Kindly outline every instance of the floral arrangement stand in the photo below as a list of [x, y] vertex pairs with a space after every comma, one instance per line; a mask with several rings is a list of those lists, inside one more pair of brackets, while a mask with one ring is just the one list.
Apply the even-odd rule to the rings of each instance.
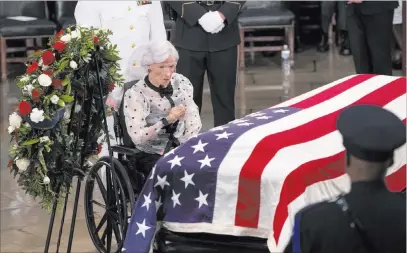
[[[10, 125], [8, 131], [12, 138], [9, 153], [10, 159], [9, 163], [10, 171], [18, 178], [17, 182], [27, 193], [40, 200], [41, 206], [51, 212], [44, 252], [48, 253], [56, 214], [62, 206], [61, 223], [58, 236], [56, 253], [59, 249], [66, 215], [68, 200], [71, 190], [74, 177], [77, 178], [71, 224], [67, 248], [67, 252], [71, 252], [80, 192], [82, 182], [91, 167], [89, 160], [100, 152], [102, 142], [107, 142], [112, 158], [106, 116], [107, 107], [104, 102], [106, 95], [117, 85], [123, 85], [123, 79], [120, 74], [118, 52], [115, 45], [111, 45], [108, 38], [112, 33], [106, 30], [75, 26], [59, 32], [49, 40], [49, 49], [37, 52], [29, 61], [26, 74], [19, 78], [17, 84], [22, 91], [19, 105], [9, 118]], [[107, 187], [107, 197], [106, 206], [113, 204], [118, 198], [116, 181], [112, 179], [110, 173], [106, 173], [106, 184], [114, 187]], [[123, 222], [123, 218], [119, 209], [119, 222]], [[107, 223], [111, 230], [112, 225]]]

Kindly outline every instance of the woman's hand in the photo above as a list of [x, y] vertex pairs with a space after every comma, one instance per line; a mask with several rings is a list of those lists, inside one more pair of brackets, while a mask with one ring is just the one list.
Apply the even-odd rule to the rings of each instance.
[[181, 118], [185, 115], [185, 109], [183, 105], [178, 105], [178, 106], [171, 108], [167, 117], [167, 121], [172, 124]]

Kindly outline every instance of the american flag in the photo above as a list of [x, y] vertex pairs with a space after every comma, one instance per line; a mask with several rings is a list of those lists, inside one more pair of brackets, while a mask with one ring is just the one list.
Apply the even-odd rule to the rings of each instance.
[[[336, 128], [336, 120], [340, 112], [348, 106], [358, 104], [374, 104], [388, 109], [405, 121], [406, 115], [406, 78], [370, 75], [354, 75], [339, 80], [267, 109], [246, 116], [223, 126], [214, 128], [191, 139], [183, 145], [168, 153], [158, 161], [135, 204], [134, 212], [131, 219], [122, 251], [134, 253], [148, 253], [159, 221], [171, 231], [191, 233], [199, 232], [268, 238], [269, 249], [279, 251], [285, 247], [291, 235], [292, 219], [297, 211], [306, 205], [331, 198], [340, 193], [349, 189], [349, 183], [344, 173], [344, 150], [341, 137]], [[391, 190], [400, 191], [406, 187], [406, 146], [396, 151], [394, 166], [388, 170], [387, 183]]]

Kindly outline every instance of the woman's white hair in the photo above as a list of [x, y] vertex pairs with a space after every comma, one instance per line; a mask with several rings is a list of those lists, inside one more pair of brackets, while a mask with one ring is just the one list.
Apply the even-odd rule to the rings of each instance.
[[173, 45], [168, 41], [155, 41], [150, 43], [146, 51], [144, 52], [141, 63], [142, 66], [150, 66], [151, 64], [164, 62], [167, 58], [171, 56], [174, 57], [175, 61], [178, 61], [179, 56], [177, 51]]
[[177, 62], [179, 58], [178, 52], [172, 44], [172, 43], [166, 40], [160, 41], [153, 41], [145, 45], [138, 46], [131, 56], [128, 64], [127, 75], [131, 77], [131, 79], [135, 80], [143, 78], [148, 72], [148, 67], [155, 63], [160, 63], [165, 61], [170, 56], [174, 57], [175, 61]]

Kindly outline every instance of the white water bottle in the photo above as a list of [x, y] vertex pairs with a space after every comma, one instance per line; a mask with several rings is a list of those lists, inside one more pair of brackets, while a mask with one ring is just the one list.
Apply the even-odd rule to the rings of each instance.
[[284, 97], [286, 100], [289, 96], [290, 84], [290, 74], [291, 70], [290, 57], [290, 50], [289, 50], [287, 45], [285, 45], [284, 44], [283, 49], [281, 52], [282, 63], [283, 81]]

